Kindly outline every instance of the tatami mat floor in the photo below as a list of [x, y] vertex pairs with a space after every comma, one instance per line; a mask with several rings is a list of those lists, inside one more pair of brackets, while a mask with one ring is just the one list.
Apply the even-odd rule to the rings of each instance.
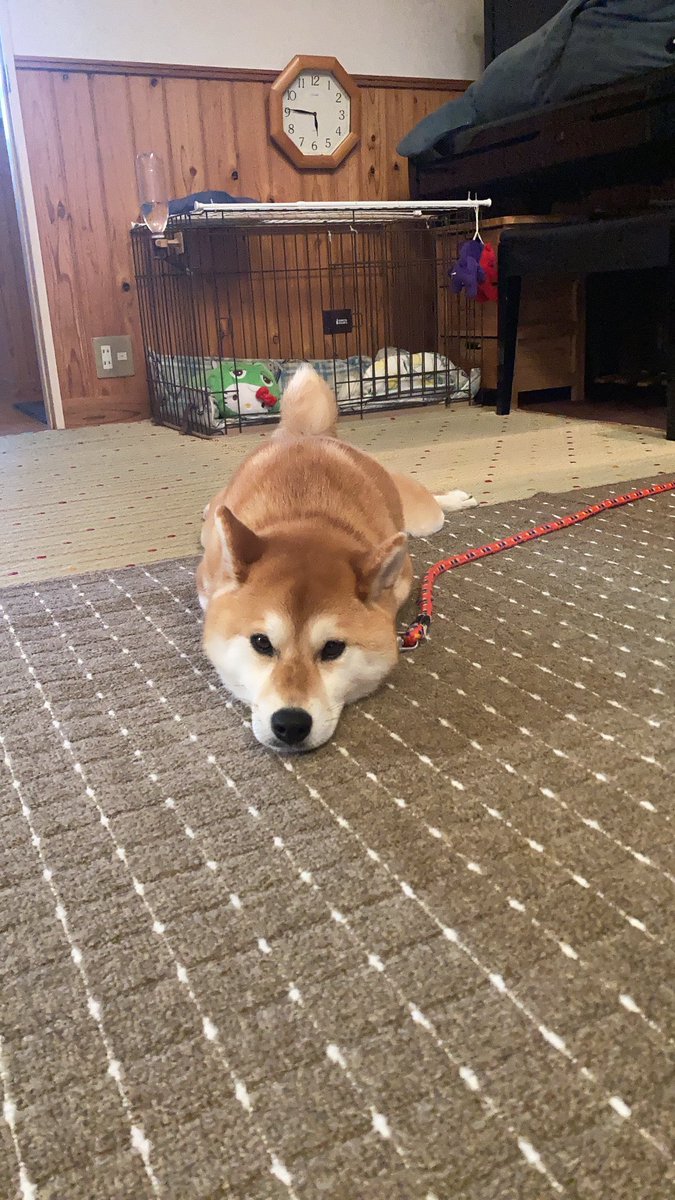
[[[212, 441], [187, 438], [167, 429], [137, 423], [76, 430], [13, 435], [0, 439], [0, 510], [3, 524], [0, 586], [97, 569], [184, 556], [197, 551], [201, 509], [209, 497], [266, 433], [258, 428]], [[523, 498], [542, 491], [557, 492], [675, 472], [675, 442], [667, 442], [658, 430], [521, 411], [500, 418], [492, 410], [456, 405], [342, 421], [341, 436], [377, 456], [384, 465], [412, 474], [437, 491], [457, 486], [473, 492], [483, 505]]]

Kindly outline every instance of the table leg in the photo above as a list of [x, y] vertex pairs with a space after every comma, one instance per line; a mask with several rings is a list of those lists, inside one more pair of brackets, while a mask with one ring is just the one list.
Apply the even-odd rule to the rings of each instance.
[[496, 412], [501, 415], [510, 413], [514, 375], [518, 330], [521, 288], [521, 276], [507, 275], [499, 279], [498, 302], [498, 378]]

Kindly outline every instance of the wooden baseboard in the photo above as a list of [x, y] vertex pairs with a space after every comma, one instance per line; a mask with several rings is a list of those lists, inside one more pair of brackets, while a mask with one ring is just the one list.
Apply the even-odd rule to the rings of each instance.
[[90, 425], [131, 422], [149, 419], [151, 415], [149, 399], [144, 403], [137, 403], [124, 397], [108, 398], [95, 397], [90, 395], [64, 398], [64, 415], [67, 428], [77, 428]]
[[[254, 82], [273, 83], [281, 71], [263, 69], [198, 66], [183, 64], [166, 64], [97, 60], [16, 56], [15, 63], [17, 71], [37, 70], [62, 74], [127, 75], [163, 78], [184, 78], [249, 83]], [[354, 78], [359, 86], [401, 90], [430, 91], [450, 91], [463, 92], [469, 85], [469, 80], [441, 79], [418, 77], [367, 75], [354, 74]]]

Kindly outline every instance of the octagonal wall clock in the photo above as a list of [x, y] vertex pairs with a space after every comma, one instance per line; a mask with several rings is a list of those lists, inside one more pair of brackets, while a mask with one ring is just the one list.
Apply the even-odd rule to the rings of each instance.
[[358, 86], [335, 57], [297, 55], [272, 84], [269, 99], [270, 134], [273, 141], [298, 169], [333, 170], [340, 165], [360, 141], [360, 95]]

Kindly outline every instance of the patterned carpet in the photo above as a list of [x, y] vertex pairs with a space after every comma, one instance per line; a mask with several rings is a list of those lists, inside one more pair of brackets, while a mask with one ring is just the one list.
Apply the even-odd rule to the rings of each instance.
[[[2, 664], [0, 731], [5, 766], [0, 809], [0, 1075], [4, 1091], [0, 1196], [25, 1200], [138, 1200], [149, 1197], [255, 1200], [540, 1200], [552, 1196], [653, 1200], [672, 1196], [674, 960], [667, 943], [673, 928], [673, 568], [675, 496], [652, 499], [439, 580], [433, 642], [403, 660], [388, 687], [344, 715], [334, 743], [312, 756], [286, 761], [257, 747], [238, 707], [228, 704], [201, 655], [191, 563], [176, 561], [7, 589], [0, 597]], [[417, 543], [418, 566], [608, 494], [604, 488], [465, 512], [430, 543]]]

